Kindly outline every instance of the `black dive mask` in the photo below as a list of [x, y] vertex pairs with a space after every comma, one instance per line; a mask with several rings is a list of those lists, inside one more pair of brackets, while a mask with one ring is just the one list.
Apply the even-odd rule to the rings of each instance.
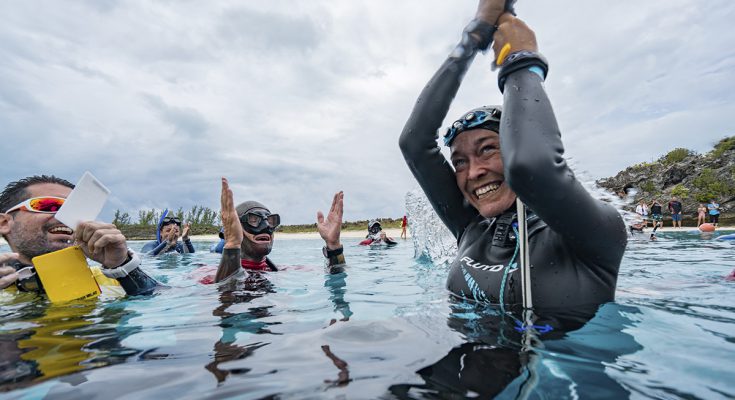
[[382, 230], [380, 226], [380, 225], [377, 224], [370, 227], [369, 232], [371, 234], [376, 234]]
[[251, 234], [256, 235], [266, 233], [271, 235], [280, 224], [280, 216], [277, 214], [271, 214], [265, 211], [256, 210], [258, 211], [248, 211], [240, 217], [241, 224], [244, 230]]

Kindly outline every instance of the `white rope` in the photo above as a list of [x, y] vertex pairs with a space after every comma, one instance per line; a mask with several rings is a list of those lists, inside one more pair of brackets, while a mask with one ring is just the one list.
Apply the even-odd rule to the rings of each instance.
[[[527, 223], [525, 206], [518, 197], [516, 202], [517, 206], [518, 230], [518, 240], [520, 244], [520, 251], [518, 256], [521, 272], [522, 301], [524, 309], [532, 309], [533, 307], [531, 289], [530, 264]], [[524, 321], [528, 323], [530, 321]]]

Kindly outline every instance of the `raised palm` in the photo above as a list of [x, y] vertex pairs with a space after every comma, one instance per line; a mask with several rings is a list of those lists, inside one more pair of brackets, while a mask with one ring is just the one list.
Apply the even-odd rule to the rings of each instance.
[[240, 248], [243, 238], [243, 233], [242, 228], [234, 203], [232, 190], [229, 188], [229, 184], [226, 178], [222, 177], [221, 205], [221, 218], [224, 230], [225, 244], [224, 248], [231, 249]]
[[325, 219], [325, 217], [320, 210], [317, 214], [317, 224], [318, 232], [329, 248], [336, 248], [341, 246], [340, 237], [343, 214], [343, 201], [344, 195], [342, 191], [335, 193], [330, 210]]

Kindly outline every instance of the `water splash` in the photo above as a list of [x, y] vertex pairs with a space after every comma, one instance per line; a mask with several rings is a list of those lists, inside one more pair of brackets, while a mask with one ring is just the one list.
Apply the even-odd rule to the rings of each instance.
[[426, 261], [438, 265], [450, 263], [455, 257], [457, 253], [456, 240], [435, 212], [421, 188], [416, 188], [406, 193], [406, 209], [414, 247], [415, 257], [420, 261]]
[[595, 198], [611, 205], [618, 211], [627, 226], [640, 221], [640, 216], [634, 212], [629, 210], [634, 201], [637, 191], [633, 189], [628, 190], [623, 197], [615, 193], [598, 185], [595, 179], [585, 170], [580, 169], [576, 163], [572, 158], [567, 158], [567, 164], [583, 187]]

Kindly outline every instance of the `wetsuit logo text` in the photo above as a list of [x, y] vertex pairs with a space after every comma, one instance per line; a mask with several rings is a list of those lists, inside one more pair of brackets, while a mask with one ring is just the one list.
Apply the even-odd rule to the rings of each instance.
[[[473, 268], [474, 269], [478, 269], [483, 271], [496, 272], [502, 271], [506, 267], [502, 264], [490, 265], [483, 264], [470, 258], [465, 256], [460, 259], [460, 261], [464, 266]], [[517, 268], [515, 264], [511, 268], [509, 272], [511, 272]]]

